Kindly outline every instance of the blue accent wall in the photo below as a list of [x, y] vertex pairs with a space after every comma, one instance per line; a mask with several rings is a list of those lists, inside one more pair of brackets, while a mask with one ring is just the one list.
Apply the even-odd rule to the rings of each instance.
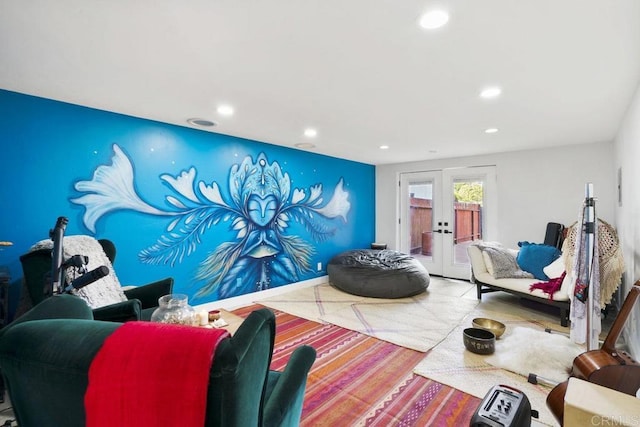
[[[0, 90], [0, 139], [2, 143], [0, 167], [0, 241], [12, 241], [14, 245], [0, 250], [0, 264], [10, 268], [14, 300], [22, 273], [18, 258], [36, 242], [46, 238], [60, 215], [69, 218], [66, 235], [86, 234], [114, 241], [118, 252], [115, 269], [122, 284], [143, 284], [168, 276], [176, 278], [175, 291], [188, 294], [193, 305], [326, 275], [326, 265], [332, 256], [347, 249], [367, 247], [374, 240], [375, 208], [375, 170], [374, 166], [269, 144], [176, 126]], [[230, 272], [221, 275], [215, 272], [225, 268]], [[323, 271], [317, 271], [317, 263], [322, 263]]]

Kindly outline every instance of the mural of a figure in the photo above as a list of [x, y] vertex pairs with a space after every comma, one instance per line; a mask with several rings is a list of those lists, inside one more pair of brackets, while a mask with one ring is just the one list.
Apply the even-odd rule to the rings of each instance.
[[114, 144], [112, 164], [97, 166], [91, 181], [77, 181], [74, 187], [82, 196], [70, 200], [85, 207], [83, 218], [84, 225], [94, 233], [97, 221], [108, 213], [126, 209], [146, 214], [171, 218], [163, 235], [159, 237], [156, 243], [140, 252], [139, 257], [142, 263], [175, 265], [194, 253], [208, 230], [221, 223], [226, 223], [234, 233], [233, 239], [222, 243], [201, 262], [195, 277], [200, 286], [195, 295], [199, 297], [212, 296], [219, 298], [226, 298], [297, 281], [300, 274], [311, 271], [310, 261], [314, 251], [312, 245], [299, 236], [288, 233], [293, 221], [300, 224], [314, 241], [319, 242], [330, 238], [336, 232], [335, 219], [340, 218], [346, 223], [350, 205], [343, 181], [339, 180], [329, 201], [324, 202], [322, 183], [306, 188], [291, 188], [291, 180], [287, 173], [283, 173], [277, 161], [270, 163], [262, 152], [255, 161], [249, 156], [230, 168], [227, 185], [229, 200], [223, 199], [218, 183], [196, 182], [196, 169], [192, 167], [176, 176], [162, 174], [159, 178], [169, 186], [173, 193], [165, 197], [171, 209], [160, 209], [147, 203], [135, 191], [133, 168], [130, 160], [118, 145]]

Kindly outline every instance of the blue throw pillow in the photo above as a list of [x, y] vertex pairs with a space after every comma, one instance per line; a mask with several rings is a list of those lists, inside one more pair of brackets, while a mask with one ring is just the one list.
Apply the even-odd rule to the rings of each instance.
[[517, 256], [517, 263], [521, 269], [534, 275], [535, 278], [541, 280], [548, 281], [549, 277], [544, 273], [543, 268], [550, 264], [562, 254], [556, 247], [548, 245], [532, 243], [526, 241], [518, 242], [518, 246], [521, 248]]

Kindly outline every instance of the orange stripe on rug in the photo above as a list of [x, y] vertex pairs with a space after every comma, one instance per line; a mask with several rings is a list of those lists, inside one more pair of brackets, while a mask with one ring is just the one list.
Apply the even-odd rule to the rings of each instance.
[[[424, 357], [424, 353], [405, 348], [330, 324], [323, 324], [300, 318], [274, 309], [276, 316], [276, 341], [271, 369], [282, 370], [289, 359], [291, 352], [300, 344], [312, 345], [317, 350], [317, 358], [309, 374], [301, 422], [301, 426], [328, 426], [345, 425], [388, 426], [394, 425], [411, 426], [455, 426], [468, 424], [481, 399], [412, 373], [413, 369]], [[263, 306], [253, 305], [235, 310], [235, 314], [245, 317], [252, 311]]]

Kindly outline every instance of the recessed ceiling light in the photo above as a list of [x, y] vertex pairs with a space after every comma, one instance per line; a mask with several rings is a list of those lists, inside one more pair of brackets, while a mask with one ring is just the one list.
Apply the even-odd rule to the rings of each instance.
[[317, 130], [313, 128], [308, 128], [304, 130], [304, 134], [306, 137], [313, 138], [317, 136]]
[[315, 148], [315, 145], [311, 143], [305, 142], [307, 143], [297, 143], [296, 142], [295, 147], [300, 148], [306, 149]]
[[378, 147], [382, 150], [386, 150], [389, 149], [389, 146], [387, 145], [382, 145]]
[[443, 26], [447, 23], [449, 19], [449, 15], [446, 11], [440, 10], [433, 10], [422, 15], [419, 21], [420, 26], [425, 29], [435, 29], [439, 28]]
[[496, 86], [491, 86], [493, 87], [487, 87], [482, 90], [480, 94], [481, 98], [489, 99], [498, 97], [501, 93], [502, 92], [501, 88]]
[[498, 132], [498, 129], [496, 128], [486, 128], [484, 132], [488, 134], [492, 134]]
[[234, 114], [234, 109], [232, 106], [228, 105], [221, 105], [217, 108], [217, 112], [222, 115], [225, 116], [230, 116]]
[[192, 125], [204, 127], [212, 127], [216, 125], [216, 123], [212, 121], [204, 119], [196, 118], [191, 118], [187, 120], [188, 123]]

